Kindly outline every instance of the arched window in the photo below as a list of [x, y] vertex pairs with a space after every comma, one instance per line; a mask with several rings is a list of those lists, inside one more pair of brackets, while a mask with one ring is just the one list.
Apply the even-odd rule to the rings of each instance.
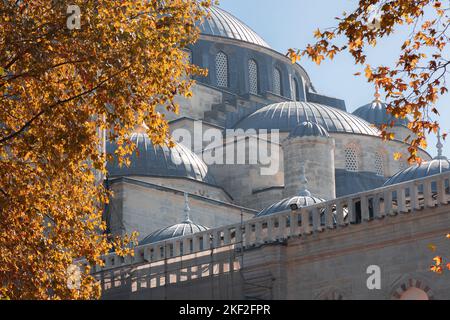
[[347, 147], [345, 150], [345, 167], [347, 171], [355, 172], [359, 172], [358, 153], [355, 147]]
[[300, 101], [300, 89], [298, 80], [294, 76], [293, 81], [293, 100], [296, 101]]
[[273, 72], [273, 89], [274, 93], [281, 96], [282, 91], [282, 87], [281, 72], [278, 68], [275, 68]]
[[228, 58], [226, 54], [222, 52], [219, 52], [216, 56], [215, 62], [216, 66], [216, 72], [217, 84], [219, 87], [223, 87], [227, 88], [228, 86]]
[[248, 62], [249, 83], [249, 90], [251, 94], [255, 94], [256, 96], [259, 92], [258, 85], [258, 66], [255, 60], [251, 59]]
[[375, 156], [375, 173], [379, 176], [383, 176], [385, 175], [384, 168], [384, 157], [382, 153], [378, 152], [377, 152]]
[[414, 287], [410, 287], [400, 295], [400, 300], [429, 300], [429, 297], [427, 293], [423, 290], [419, 288]]

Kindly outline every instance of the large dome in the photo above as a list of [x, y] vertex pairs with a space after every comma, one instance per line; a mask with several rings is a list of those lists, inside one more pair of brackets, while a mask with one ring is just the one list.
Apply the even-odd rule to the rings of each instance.
[[371, 103], [361, 107], [354, 111], [353, 114], [365, 120], [370, 123], [375, 125], [380, 126], [384, 124], [389, 125], [392, 121], [397, 126], [408, 126], [408, 119], [403, 119], [397, 118], [391, 114], [387, 110], [387, 105], [383, 102], [379, 100], [376, 100]]
[[[213, 177], [209, 174], [207, 165], [194, 153], [181, 144], [177, 144], [172, 148], [165, 146], [155, 146], [145, 132], [134, 132], [129, 139], [137, 146], [137, 154], [135, 151], [130, 158], [132, 164], [128, 167], [119, 167], [116, 161], [110, 162], [106, 165], [110, 177], [127, 176], [147, 176], [170, 177], [187, 178], [215, 185]], [[106, 148], [107, 153], [112, 154], [117, 150], [117, 145], [113, 142], [107, 141]]]
[[200, 28], [201, 33], [205, 35], [215, 36], [234, 39], [251, 43], [268, 48], [270, 47], [260, 36], [249, 27], [231, 14], [223, 10], [216, 6], [212, 6], [206, 10], [210, 15], [210, 17], [205, 19]]
[[380, 131], [364, 120], [356, 116], [335, 108], [315, 103], [305, 102], [283, 102], [266, 106], [240, 121], [236, 126], [237, 129], [242, 129], [247, 130], [251, 129], [262, 130], [260, 129], [274, 130], [278, 129], [282, 132], [290, 132], [303, 123], [308, 121], [316, 123], [325, 129], [330, 133], [348, 133], [369, 135], [376, 136], [380, 135]]

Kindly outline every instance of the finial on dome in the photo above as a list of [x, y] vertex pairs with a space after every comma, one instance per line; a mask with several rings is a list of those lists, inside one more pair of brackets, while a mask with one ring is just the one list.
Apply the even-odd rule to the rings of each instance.
[[381, 96], [379, 92], [379, 86], [377, 83], [375, 86], [375, 91], [374, 98], [375, 96], [374, 102], [381, 102], [380, 98]]
[[305, 165], [303, 162], [301, 165], [301, 173], [300, 178], [301, 188], [299, 194], [299, 196], [307, 196], [305, 197], [311, 196], [310, 190], [309, 192], [307, 188], [308, 182], [308, 178], [307, 180], [306, 173]]
[[135, 133], [139, 133], [143, 134], [147, 133], [148, 129], [149, 129], [147, 125], [143, 122], [142, 124], [136, 126], [134, 130]]
[[440, 132], [440, 128], [438, 128], [437, 139], [437, 144], [436, 146], [438, 154], [436, 159], [444, 159], [445, 157], [443, 155], [443, 148], [444, 146], [441, 139], [442, 137], [441, 133]]
[[190, 218], [190, 211], [189, 202], [188, 193], [184, 193], [184, 198], [185, 204], [184, 208], [185, 218], [183, 222], [188, 224], [193, 222], [192, 221]]

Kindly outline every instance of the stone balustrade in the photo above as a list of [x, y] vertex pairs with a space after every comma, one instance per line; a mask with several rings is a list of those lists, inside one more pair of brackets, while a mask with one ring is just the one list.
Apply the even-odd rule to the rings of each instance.
[[245, 221], [241, 224], [230, 225], [183, 237], [157, 243], [136, 247], [134, 251], [134, 257], [120, 257], [114, 254], [110, 254], [104, 257], [105, 267], [95, 267], [95, 273], [133, 266], [152, 264], [169, 260], [177, 261], [180, 257], [199, 256], [203, 253], [208, 256], [229, 250], [237, 251], [260, 246], [264, 244], [281, 242], [294, 237], [306, 237], [314, 233], [326, 232], [333, 229], [345, 228], [349, 225], [364, 224], [376, 219], [382, 219], [386, 217], [417, 212], [423, 209], [449, 204], [450, 196], [449, 187], [450, 173], [445, 173], [418, 180], [373, 190], [336, 199], [305, 208], [295, 208], [289, 211]]

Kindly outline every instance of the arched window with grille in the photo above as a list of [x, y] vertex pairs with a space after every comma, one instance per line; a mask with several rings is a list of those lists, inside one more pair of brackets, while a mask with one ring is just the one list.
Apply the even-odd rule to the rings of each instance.
[[282, 81], [281, 72], [278, 68], [274, 68], [273, 75], [273, 91], [276, 95], [280, 95], [281, 97], [282, 89]]
[[298, 80], [294, 76], [293, 81], [293, 100], [296, 101], [300, 101], [300, 89]]
[[375, 173], [379, 176], [384, 176], [385, 174], [385, 173], [384, 157], [382, 153], [378, 152], [375, 155]]
[[359, 170], [359, 166], [358, 153], [356, 148], [352, 146], [350, 146], [345, 148], [345, 168], [347, 171], [354, 172], [358, 172]]
[[249, 92], [256, 95], [259, 93], [258, 82], [258, 66], [255, 60], [251, 59], [248, 62], [249, 85]]
[[215, 62], [216, 66], [216, 72], [217, 84], [219, 87], [223, 87], [227, 88], [229, 83], [228, 76], [228, 57], [225, 53], [221, 52], [219, 52], [216, 56]]

